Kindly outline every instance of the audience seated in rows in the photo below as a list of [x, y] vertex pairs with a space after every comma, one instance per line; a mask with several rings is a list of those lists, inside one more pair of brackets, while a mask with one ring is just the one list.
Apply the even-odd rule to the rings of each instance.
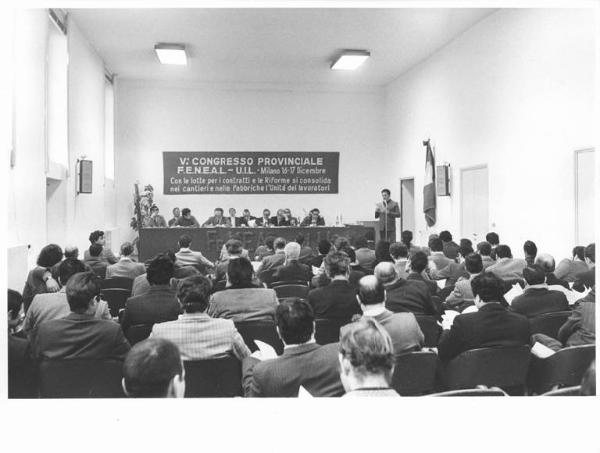
[[184, 279], [178, 283], [177, 298], [183, 309], [183, 314], [176, 320], [158, 323], [153, 326], [150, 338], [162, 338], [172, 341], [178, 348], [184, 361], [209, 359], [226, 357], [232, 355], [241, 360], [251, 354], [231, 319], [211, 318], [206, 312], [208, 307], [211, 288], [211, 283], [209, 279], [201, 274]]
[[491, 258], [492, 247], [490, 243], [486, 241], [484, 241], [477, 244], [477, 253], [481, 256], [482, 262], [483, 270], [485, 270], [489, 267], [495, 263], [495, 260]]
[[390, 255], [392, 256], [398, 277], [398, 278], [407, 279], [409, 272], [407, 267], [408, 263], [409, 250], [405, 244], [396, 242], [390, 245]]
[[55, 292], [60, 289], [59, 283], [52, 277], [51, 268], [63, 260], [63, 253], [61, 247], [56, 244], [50, 244], [42, 248], [38, 256], [36, 263], [36, 267], [29, 272], [25, 284], [23, 291], [23, 300], [25, 313], [27, 311], [35, 295], [42, 293]]
[[527, 262], [523, 259], [514, 259], [510, 247], [507, 245], [502, 244], [497, 246], [496, 250], [497, 262], [486, 269], [486, 272], [491, 272], [501, 279], [506, 280], [519, 279], [523, 277], [522, 273], [524, 268], [527, 267]]
[[[66, 286], [70, 278], [76, 274], [86, 272], [85, 267], [81, 261], [74, 259], [66, 259], [61, 262], [58, 270], [59, 274], [58, 279], [61, 288], [58, 292], [52, 293], [43, 293], [35, 296], [26, 314], [23, 324], [23, 331], [31, 341], [35, 334], [37, 327], [43, 322], [50, 320], [63, 318], [71, 313], [71, 309], [67, 299]], [[96, 306], [94, 317], [98, 319], [112, 319], [108, 305], [105, 301], [99, 300]]]
[[461, 312], [469, 306], [474, 305], [474, 297], [471, 285], [473, 279], [483, 271], [483, 262], [482, 257], [478, 254], [472, 253], [467, 255], [464, 261], [465, 267], [469, 277], [464, 277], [459, 278], [455, 285], [453, 290], [445, 300], [444, 307], [453, 310]]
[[[100, 259], [108, 264], [113, 264], [117, 263], [117, 259], [110, 248], [105, 247], [105, 236], [104, 231], [96, 230], [89, 234], [89, 239], [90, 245], [98, 244], [102, 247], [102, 251], [100, 255]], [[90, 253], [89, 249], [84, 251], [84, 256], [83, 261], [85, 262], [89, 261], [90, 257]]]
[[325, 269], [325, 273], [330, 283], [312, 290], [309, 292], [308, 301], [316, 318], [319, 319], [350, 320], [352, 316], [360, 313], [360, 308], [356, 299], [356, 288], [350, 284], [349, 280], [350, 274], [350, 259], [345, 252], [334, 250], [329, 253], [324, 261]]
[[528, 317], [533, 317], [548, 313], [569, 310], [569, 305], [566, 296], [560, 291], [549, 290], [546, 281], [546, 275], [543, 269], [540, 265], [535, 264], [528, 267], [523, 270], [523, 276], [526, 282], [526, 286], [523, 293], [512, 300], [510, 309], [515, 312], [522, 314]]
[[[390, 387], [394, 366], [395, 345], [384, 327], [373, 318], [363, 317], [362, 319], [342, 327], [341, 331], [339, 348], [340, 378], [345, 391], [344, 397], [399, 397], [398, 393]], [[372, 275], [362, 278], [374, 278]]]
[[454, 285], [460, 277], [468, 278], [469, 274], [466, 270], [465, 265], [465, 257], [474, 252], [472, 246], [467, 243], [465, 243], [459, 246], [457, 261], [459, 262], [452, 261], [441, 270], [433, 269], [430, 270], [430, 277], [434, 280], [446, 280], [445, 285], [447, 287]]
[[206, 273], [210, 269], [214, 268], [214, 263], [204, 257], [200, 251], [191, 250], [192, 239], [188, 234], [182, 234], [178, 240], [179, 250], [175, 255], [177, 263], [181, 266], [196, 266], [201, 272]]
[[89, 246], [87, 257], [85, 260], [85, 264], [87, 264], [97, 276], [101, 278], [105, 278], [108, 264], [102, 257], [103, 246], [97, 243], [95, 243]]
[[144, 274], [146, 271], [144, 264], [135, 261], [130, 257], [133, 253], [134, 249], [133, 245], [129, 242], [125, 242], [121, 245], [120, 254], [120, 258], [118, 262], [107, 267], [106, 272], [106, 278], [119, 277], [134, 279], [138, 276]]
[[592, 288], [595, 284], [595, 243], [592, 243], [586, 246], [584, 254], [586, 263], [588, 264], [589, 269], [576, 275], [575, 278], [572, 289], [579, 292], [583, 292], [587, 288]]
[[[375, 269], [375, 276], [385, 290], [385, 307], [392, 312], [397, 313], [408, 312], [420, 315], [439, 316], [437, 310], [432, 302], [431, 294], [425, 282], [417, 280], [409, 280], [398, 278], [394, 264], [384, 262], [377, 265]], [[423, 252], [417, 252], [417, 254], [422, 254], [425, 260], [427, 259]]]
[[174, 264], [171, 257], [166, 254], [161, 254], [152, 259], [149, 264], [147, 270], [147, 280], [150, 285], [149, 290], [141, 295], [131, 296], [126, 303], [121, 322], [122, 327], [125, 333], [130, 326], [140, 324], [151, 324], [178, 319], [177, 318], [180, 312], [180, 305], [176, 298], [175, 293], [170, 286], [170, 282], [174, 272]]
[[126, 396], [134, 398], [183, 398], [185, 394], [185, 386], [184, 367], [180, 353], [176, 345], [167, 339], [159, 338], [151, 338], [135, 344], [128, 353], [123, 365], [123, 373], [122, 386]]
[[436, 295], [439, 289], [437, 283], [429, 279], [426, 272], [428, 269], [428, 258], [424, 252], [417, 252], [411, 257], [410, 264], [410, 271], [407, 280], [412, 281], [417, 281], [424, 282], [427, 286], [429, 290], [431, 296]]
[[110, 359], [123, 360], [130, 348], [119, 325], [111, 320], [95, 318], [99, 301], [100, 285], [98, 277], [92, 272], [77, 273], [70, 277], [66, 285], [66, 294], [71, 313], [64, 318], [49, 320], [40, 324], [32, 342], [32, 355], [36, 360], [49, 359], [96, 359], [101, 360]]
[[[424, 336], [413, 313], [407, 312], [394, 313], [385, 308], [385, 291], [383, 286], [374, 275], [368, 275], [361, 278], [359, 282], [359, 292], [357, 296], [364, 318], [371, 318], [375, 320], [384, 327], [392, 339], [394, 355], [398, 355], [419, 350], [424, 346]], [[389, 266], [391, 263], [381, 263], [377, 266]]]
[[278, 334], [284, 344], [284, 353], [275, 359], [260, 361], [260, 351], [243, 360], [242, 367], [244, 395], [248, 397], [296, 397], [301, 386], [314, 397], [331, 397], [340, 396], [345, 392], [340, 379], [338, 354], [339, 348], [338, 342], [321, 346], [316, 343], [314, 338], [315, 318], [310, 305], [302, 299], [291, 298], [285, 300], [277, 307], [275, 315]]
[[227, 282], [226, 289], [212, 294], [209, 305], [208, 312], [210, 317], [231, 319], [235, 322], [246, 321], [273, 320], [278, 301], [275, 290], [257, 286], [253, 281], [254, 275], [252, 264], [245, 258], [230, 259], [226, 276]]
[[572, 258], [564, 258], [556, 267], [555, 274], [557, 278], [562, 279], [568, 282], [574, 282], [578, 274], [588, 271], [589, 269], [585, 259], [585, 246], [575, 246], [572, 251]]
[[453, 241], [452, 235], [449, 231], [445, 230], [439, 233], [439, 238], [443, 243], [443, 252], [446, 257], [452, 260], [456, 260], [458, 255], [459, 247], [460, 246]]
[[438, 344], [438, 356], [443, 361], [448, 361], [464, 351], [478, 348], [506, 346], [517, 346], [529, 344], [530, 338], [530, 324], [525, 316], [509, 311], [500, 302], [503, 292], [503, 283], [500, 278], [489, 272], [485, 272], [475, 277], [471, 283], [475, 304], [479, 311], [456, 316], [450, 326], [446, 321], [442, 323], [443, 331]]
[[312, 270], [310, 266], [300, 263], [299, 260], [301, 249], [300, 243], [290, 242], [284, 246], [284, 250], [285, 260], [283, 264], [276, 267], [271, 280], [275, 282], [284, 281], [304, 281], [308, 283], [312, 277]]
[[356, 239], [354, 246], [355, 248], [356, 259], [361, 267], [368, 270], [372, 272], [374, 268], [376, 258], [375, 251], [369, 248], [367, 240], [365, 236], [361, 236]]

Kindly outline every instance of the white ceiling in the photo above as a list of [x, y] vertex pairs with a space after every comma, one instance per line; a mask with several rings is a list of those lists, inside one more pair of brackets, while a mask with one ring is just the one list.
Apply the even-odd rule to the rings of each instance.
[[[69, 14], [104, 60], [109, 70], [124, 79], [211, 83], [236, 83], [333, 85], [345, 88], [383, 87], [495, 10], [489, 9], [313, 9], [197, 9], [68, 9]], [[190, 59], [187, 67], [159, 65], [152, 47], [158, 42], [181, 43], [186, 45]], [[330, 70], [329, 65], [333, 57], [342, 49], [365, 49], [371, 51], [371, 57], [359, 70], [352, 72]]]

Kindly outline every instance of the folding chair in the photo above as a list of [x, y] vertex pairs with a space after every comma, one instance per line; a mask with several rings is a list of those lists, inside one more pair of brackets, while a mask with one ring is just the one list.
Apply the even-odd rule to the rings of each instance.
[[551, 337], [552, 338], [557, 338], [559, 329], [562, 326], [572, 313], [569, 309], [565, 311], [562, 311], [542, 314], [529, 319], [530, 324], [531, 334], [542, 333]]
[[133, 279], [125, 277], [113, 277], [100, 280], [101, 289], [124, 289], [130, 292], [132, 291]]
[[273, 288], [276, 293], [278, 299], [294, 297], [305, 298], [308, 296], [309, 288], [306, 284], [284, 284], [277, 286], [273, 286]]
[[391, 385], [401, 396], [411, 396], [422, 395], [433, 392], [435, 387], [436, 370], [438, 366], [438, 357], [436, 353], [432, 351], [416, 351], [409, 353], [400, 355], [395, 358], [395, 366]]
[[527, 385], [530, 393], [541, 394], [550, 391], [553, 387], [558, 386], [558, 388], [579, 385], [585, 372], [595, 357], [595, 344], [563, 348], [549, 357], [542, 359], [534, 356], [531, 362], [527, 379]]
[[39, 374], [40, 378], [40, 398], [114, 398], [125, 397], [121, 386], [122, 374], [122, 362], [114, 360], [66, 359], [59, 360], [43, 360], [40, 364]]
[[492, 347], [475, 349], [463, 352], [446, 364], [442, 370], [442, 379], [445, 389], [450, 390], [474, 388], [481, 384], [490, 387], [499, 387], [510, 393], [523, 393], [530, 360], [530, 349], [528, 345], [513, 347]]
[[241, 363], [236, 357], [225, 357], [227, 358], [192, 361], [184, 361], [186, 386], [185, 393], [185, 398], [196, 397], [227, 397], [242, 396], [242, 388], [241, 381], [242, 377], [241, 368]]
[[278, 355], [282, 354], [284, 346], [277, 333], [274, 322], [262, 321], [241, 321], [234, 324], [236, 328], [244, 340], [249, 349], [253, 352], [257, 350], [258, 348], [254, 340], [259, 340], [270, 345], [274, 348]]
[[420, 328], [423, 333], [425, 338], [424, 343], [425, 341], [424, 347], [437, 347], [439, 338], [441, 333], [441, 327], [437, 323], [436, 317], [425, 315], [415, 315]]
[[137, 324], [129, 327], [125, 333], [125, 335], [131, 346], [146, 339], [150, 336], [154, 324]]
[[340, 328], [345, 325], [351, 322], [351, 319], [316, 319], [315, 324], [315, 337], [317, 344], [322, 345], [338, 342], [340, 338]]
[[484, 388], [482, 389], [478, 388], [448, 391], [439, 393], [432, 394], [426, 396], [438, 397], [442, 397], [469, 396], [482, 396], [486, 397], [491, 396], [499, 396], [504, 397], [509, 395], [505, 393], [502, 389], [495, 387], [493, 388]]
[[540, 396], [582, 396], [580, 393], [581, 387], [580, 385], [576, 385], [578, 386], [566, 387], [554, 390], [547, 392]]
[[102, 299], [107, 301], [109, 307], [111, 316], [116, 317], [118, 316], [120, 309], [124, 308], [127, 300], [130, 296], [131, 292], [130, 290], [122, 289], [118, 289], [101, 289], [101, 295]]

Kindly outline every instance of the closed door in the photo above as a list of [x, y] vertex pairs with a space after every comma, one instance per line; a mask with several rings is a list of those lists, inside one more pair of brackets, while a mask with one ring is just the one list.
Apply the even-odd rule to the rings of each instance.
[[594, 149], [587, 149], [575, 151], [576, 169], [576, 173], [575, 177], [576, 183], [576, 236], [575, 241], [577, 245], [586, 245], [594, 241], [594, 226], [595, 192], [595, 154]]
[[401, 179], [400, 183], [401, 187], [401, 218], [400, 223], [401, 231], [408, 230], [412, 231], [414, 234], [415, 222], [415, 213], [414, 190], [414, 178], [407, 179]]
[[471, 239], [474, 244], [483, 240], [488, 231], [489, 223], [488, 170], [487, 166], [480, 166], [476, 167], [465, 168], [461, 170], [461, 227], [462, 237]]

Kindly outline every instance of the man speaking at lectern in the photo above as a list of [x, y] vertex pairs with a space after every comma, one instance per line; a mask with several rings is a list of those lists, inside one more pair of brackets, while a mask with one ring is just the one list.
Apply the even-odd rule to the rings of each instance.
[[376, 204], [375, 218], [379, 218], [379, 224], [380, 236], [382, 240], [387, 240], [394, 243], [396, 239], [395, 228], [395, 219], [401, 216], [400, 209], [398, 203], [390, 199], [391, 193], [389, 189], [383, 189], [381, 192], [383, 201]]

